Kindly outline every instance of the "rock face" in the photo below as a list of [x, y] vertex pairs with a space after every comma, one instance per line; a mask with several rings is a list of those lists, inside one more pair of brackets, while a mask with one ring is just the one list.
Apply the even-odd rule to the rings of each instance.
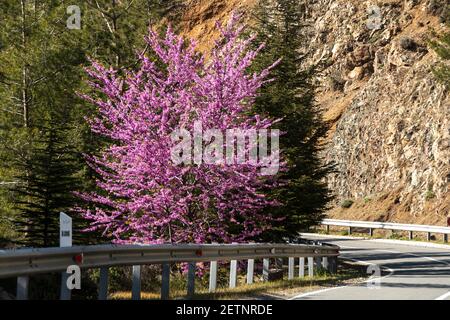
[[[426, 47], [431, 27], [437, 30], [444, 27], [440, 23], [439, 11], [432, 11], [435, 1], [378, 1], [378, 7], [371, 6], [370, 2], [358, 1], [319, 1], [314, 2], [311, 9], [312, 32], [318, 31], [318, 35], [313, 44], [316, 53], [314, 58], [331, 61], [321, 81], [320, 102], [324, 108], [327, 119], [335, 122], [325, 154], [325, 159], [336, 163], [337, 173], [328, 178], [329, 187], [336, 193], [336, 208], [329, 213], [332, 217], [362, 219], [443, 224], [450, 211], [450, 102], [448, 93], [443, 86], [436, 81], [431, 70], [437, 59], [434, 53]], [[353, 199], [356, 204], [353, 210], [341, 209], [338, 204], [346, 199]], [[327, 77], [333, 80], [337, 78], [341, 84], [341, 91], [325, 83]]]
[[[325, 119], [333, 124], [328, 139], [324, 159], [335, 163], [337, 172], [328, 179], [329, 186], [336, 194], [335, 208], [330, 211], [329, 216], [337, 218], [377, 220], [438, 224], [443, 224], [450, 213], [450, 100], [447, 90], [435, 80], [431, 70], [438, 60], [434, 52], [426, 46], [432, 29], [441, 33], [444, 29], [442, 10], [445, 6], [446, 0], [380, 0], [375, 2], [356, 0], [307, 0], [308, 12], [304, 15], [309, 25], [305, 49], [310, 53], [309, 63], [321, 63], [326, 66], [318, 79], [318, 103], [323, 107]], [[212, 37], [212, 21], [217, 17], [224, 21], [236, 4], [234, 0], [217, 1], [192, 1], [187, 13], [189, 24], [185, 28], [186, 35], [206, 34], [209, 42]], [[349, 210], [341, 208], [340, 203], [347, 198], [355, 202]], [[240, 1], [240, 8], [253, 6], [255, 1]], [[195, 15], [209, 18], [205, 20], [195, 19]], [[200, 41], [206, 41], [203, 36]]]

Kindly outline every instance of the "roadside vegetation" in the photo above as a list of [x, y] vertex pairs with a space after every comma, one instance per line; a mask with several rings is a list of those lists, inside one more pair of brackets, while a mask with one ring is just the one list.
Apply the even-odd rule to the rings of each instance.
[[[366, 267], [353, 264], [349, 264], [341, 262], [338, 267], [338, 273], [334, 275], [323, 271], [318, 272], [317, 276], [311, 277], [298, 278], [298, 269], [295, 270], [295, 277], [292, 281], [286, 279], [268, 282], [263, 282], [261, 277], [255, 277], [255, 283], [248, 285], [245, 284], [245, 275], [241, 274], [238, 278], [238, 287], [231, 289], [227, 287], [227, 273], [224, 269], [220, 274], [221, 281], [218, 284], [218, 289], [213, 293], [208, 293], [208, 277], [206, 274], [201, 280], [196, 278], [196, 292], [192, 299], [262, 299], [266, 298], [275, 299], [286, 299], [299, 294], [330, 287], [345, 285], [361, 282], [367, 278]], [[171, 278], [170, 299], [187, 299], [186, 290], [186, 280], [184, 276], [179, 275]], [[127, 290], [125, 291], [115, 291], [110, 293], [110, 299], [131, 299], [131, 292]], [[142, 291], [142, 299], [159, 299], [160, 295], [159, 291]]]

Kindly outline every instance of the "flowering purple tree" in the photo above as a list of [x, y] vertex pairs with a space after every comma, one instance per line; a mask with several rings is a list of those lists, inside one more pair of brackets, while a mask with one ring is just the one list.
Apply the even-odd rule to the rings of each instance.
[[87, 156], [88, 163], [101, 176], [97, 183], [102, 192], [79, 195], [92, 204], [92, 209], [78, 209], [86, 219], [91, 221], [90, 230], [101, 230], [116, 243], [128, 243], [132, 242], [155, 243], [171, 242], [178, 243], [240, 242], [258, 235], [268, 226], [271, 218], [262, 213], [262, 208], [277, 204], [265, 198], [259, 190], [272, 187], [274, 183], [270, 177], [261, 177], [260, 165], [247, 163], [219, 164], [174, 164], [171, 160], [171, 152], [176, 144], [171, 134], [180, 128], [191, 132], [195, 129], [194, 123], [201, 123], [203, 130], [212, 129], [223, 131], [230, 128], [253, 129], [267, 129], [273, 124], [273, 120], [249, 115], [256, 93], [267, 77], [271, 67], [259, 74], [248, 74], [248, 68], [258, 52], [248, 49], [253, 37], [243, 40], [239, 38], [243, 27], [237, 23], [238, 19], [235, 15], [225, 27], [218, 25], [221, 35], [207, 62], [195, 49], [195, 43], [186, 41], [169, 29], [163, 40], [152, 30], [146, 40], [154, 54], [152, 58], [139, 54], [140, 66], [137, 71], [123, 71], [125, 75], [94, 62], [88, 72], [93, 81], [89, 82], [99, 95], [83, 97], [97, 106], [99, 113], [88, 121], [93, 131], [112, 140], [112, 144], [99, 156]]

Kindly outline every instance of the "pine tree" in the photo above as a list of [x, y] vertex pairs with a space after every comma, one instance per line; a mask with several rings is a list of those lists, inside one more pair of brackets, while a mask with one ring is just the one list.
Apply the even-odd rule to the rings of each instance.
[[[34, 145], [32, 150], [33, 156], [17, 163], [16, 167], [21, 168], [22, 175], [17, 176], [17, 180], [26, 181], [12, 190], [16, 197], [15, 204], [19, 214], [14, 221], [16, 225], [24, 234], [20, 243], [35, 247], [59, 246], [59, 211], [68, 212], [75, 204], [77, 199], [72, 192], [76, 191], [79, 181], [75, 175], [78, 169], [76, 158], [77, 154], [75, 150], [70, 150], [70, 143], [66, 140], [70, 137], [69, 130], [58, 123], [49, 122], [47, 127], [36, 128], [40, 136]], [[24, 173], [29, 173], [24, 177]]]
[[[0, 162], [0, 236], [13, 241], [17, 239], [26, 244], [41, 243], [48, 238], [31, 230], [37, 208], [43, 208], [35, 189], [25, 193], [25, 187], [44, 183], [43, 178], [49, 179], [48, 184], [55, 177], [43, 175], [42, 169], [45, 165], [45, 156], [36, 156], [43, 153], [48, 130], [56, 130], [57, 141], [63, 141], [67, 145], [60, 150], [75, 150], [79, 156], [74, 159], [77, 168], [75, 176], [69, 167], [61, 166], [69, 171], [61, 173], [61, 179], [66, 179], [69, 186], [74, 176], [84, 192], [94, 189], [95, 173], [86, 165], [81, 153], [93, 154], [102, 147], [102, 140], [90, 133], [83, 118], [93, 111], [76, 93], [89, 91], [82, 80], [84, 73], [83, 66], [88, 64], [88, 57], [114, 65], [119, 64], [129, 66], [136, 62], [136, 49], [140, 48], [149, 23], [158, 21], [167, 5], [173, 5], [176, 1], [142, 0], [84, 0], [74, 4], [66, 1], [2, 0], [0, 9]], [[81, 29], [68, 29], [66, 23], [68, 18], [67, 7], [72, 4], [79, 5], [81, 13]], [[71, 190], [64, 188], [65, 196], [59, 198], [63, 208], [62, 199], [71, 200]], [[56, 123], [66, 128], [62, 131], [54, 128]], [[22, 240], [15, 232], [29, 236]], [[30, 214], [30, 222], [25, 221]], [[62, 160], [66, 156], [58, 155]]]
[[[52, 1], [33, 1], [27, 0], [13, 1], [5, 0], [0, 7], [0, 107], [2, 111], [0, 115], [0, 157], [3, 165], [0, 169], [0, 179], [1, 215], [10, 227], [16, 213], [15, 206], [17, 195], [13, 190], [18, 190], [29, 183], [29, 179], [33, 174], [28, 166], [18, 166], [19, 163], [26, 163], [32, 161], [34, 149], [37, 143], [38, 131], [37, 127], [45, 124], [51, 111], [61, 114], [61, 118], [70, 117], [75, 96], [67, 90], [71, 83], [75, 83], [76, 73], [74, 69], [79, 65], [81, 56], [71, 38], [66, 36], [67, 29], [63, 19], [66, 10], [59, 3]], [[19, 201], [27, 201], [26, 196]]]
[[308, 67], [304, 65], [306, 55], [300, 50], [307, 45], [304, 27], [302, 23], [305, 12], [305, 4], [296, 0], [261, 0], [256, 10], [255, 17], [257, 21], [256, 28], [258, 43], [266, 43], [254, 67], [258, 70], [281, 57], [281, 62], [271, 73], [274, 80], [266, 84], [261, 91], [261, 95], [256, 102], [255, 112], [265, 114], [274, 118], [282, 119], [278, 124], [278, 128], [285, 134], [280, 137], [280, 145], [288, 165], [288, 170], [282, 173], [281, 177], [286, 183], [274, 192], [268, 192], [270, 196], [281, 202], [281, 207], [270, 209], [269, 213], [284, 219], [274, 224], [272, 229], [265, 234], [264, 240], [270, 240], [279, 241], [282, 237], [295, 238], [300, 230], [305, 229], [317, 224], [324, 216], [324, 211], [332, 197], [323, 178], [332, 170], [331, 165], [323, 164], [320, 156], [321, 146], [321, 140], [326, 136], [327, 126], [322, 120], [321, 113], [315, 102], [314, 97], [315, 88], [313, 84], [313, 78], [316, 71], [314, 67]]

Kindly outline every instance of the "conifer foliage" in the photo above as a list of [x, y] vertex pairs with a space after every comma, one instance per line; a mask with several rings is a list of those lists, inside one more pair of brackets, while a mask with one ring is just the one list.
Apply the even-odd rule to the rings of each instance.
[[258, 70], [274, 59], [280, 57], [282, 61], [270, 72], [274, 80], [264, 85], [260, 90], [260, 94], [256, 100], [254, 111], [270, 117], [283, 119], [275, 125], [284, 133], [279, 143], [287, 161], [288, 170], [282, 173], [280, 177], [285, 183], [277, 189], [268, 191], [268, 195], [280, 202], [280, 206], [270, 209], [269, 213], [281, 218], [264, 236], [266, 240], [279, 240], [283, 237], [296, 237], [299, 230], [306, 229], [316, 224], [322, 219], [328, 203], [331, 199], [330, 193], [323, 178], [332, 170], [332, 166], [323, 163], [320, 156], [321, 146], [320, 142], [326, 136], [327, 126], [322, 120], [321, 113], [314, 100], [314, 93], [315, 89], [313, 81], [316, 70], [314, 65], [308, 67], [304, 65], [307, 52], [301, 49], [307, 48], [304, 20], [307, 2], [295, 0], [261, 0], [254, 16], [257, 22], [255, 29], [259, 33], [256, 44], [265, 43], [265, 47], [255, 61], [254, 69]]
[[49, 122], [49, 126], [39, 128], [40, 138], [35, 143], [32, 150], [32, 157], [27, 157], [16, 164], [22, 174], [17, 177], [22, 183], [12, 190], [16, 198], [15, 205], [20, 211], [14, 221], [17, 227], [23, 234], [20, 242], [28, 246], [41, 247], [59, 246], [59, 215], [60, 211], [69, 212], [78, 200], [72, 192], [77, 189], [77, 181], [75, 174], [78, 168], [75, 151], [69, 149], [70, 145], [66, 140], [68, 136], [67, 129], [56, 123]]

